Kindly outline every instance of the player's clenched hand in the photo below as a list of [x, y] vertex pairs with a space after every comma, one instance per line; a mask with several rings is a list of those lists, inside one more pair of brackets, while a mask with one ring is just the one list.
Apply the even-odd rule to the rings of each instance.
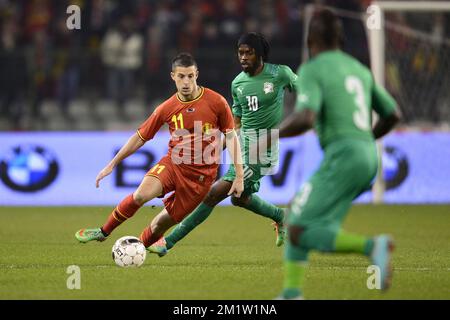
[[241, 195], [244, 189], [244, 185], [243, 178], [235, 178], [229, 192], [228, 191], [228, 195], [232, 195], [239, 198]]
[[96, 178], [96, 188], [99, 188], [99, 184], [102, 179], [110, 174], [112, 174], [111, 173], [113, 169], [111, 166], [108, 166], [106, 167], [100, 171]]

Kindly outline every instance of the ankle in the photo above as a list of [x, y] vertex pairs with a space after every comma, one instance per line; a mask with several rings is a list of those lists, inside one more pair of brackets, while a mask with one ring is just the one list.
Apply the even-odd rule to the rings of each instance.
[[374, 246], [374, 239], [371, 238], [367, 240], [364, 247], [364, 255], [368, 256], [369, 257], [371, 256]]
[[104, 231], [102, 227], [101, 226], [100, 230], [104, 237], [108, 237], [110, 235]]
[[285, 288], [282, 293], [283, 298], [288, 299], [290, 299], [301, 296], [302, 294], [301, 290], [298, 288]]

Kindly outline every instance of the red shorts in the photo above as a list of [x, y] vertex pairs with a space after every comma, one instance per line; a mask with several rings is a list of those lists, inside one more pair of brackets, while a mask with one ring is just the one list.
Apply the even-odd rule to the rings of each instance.
[[174, 191], [172, 194], [163, 200], [166, 209], [171, 217], [178, 223], [180, 222], [196, 208], [202, 201], [208, 192], [216, 177], [217, 172], [216, 168], [212, 169], [202, 170], [186, 166], [182, 167], [173, 163], [170, 156], [166, 155], [152, 168], [148, 172], [145, 176], [153, 176], [159, 179], [163, 188], [163, 196], [170, 192]]

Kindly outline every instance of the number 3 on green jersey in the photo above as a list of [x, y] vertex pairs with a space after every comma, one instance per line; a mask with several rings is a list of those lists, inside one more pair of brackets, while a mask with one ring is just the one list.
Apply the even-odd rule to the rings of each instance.
[[364, 90], [362, 82], [357, 76], [350, 75], [345, 78], [345, 87], [348, 93], [355, 96], [354, 101], [358, 109], [353, 113], [353, 120], [356, 126], [360, 129], [364, 131], [370, 130], [370, 124], [369, 109], [365, 101], [364, 94]]
[[299, 76], [297, 82], [297, 89], [298, 95], [296, 110], [311, 109], [317, 113], [315, 128], [318, 135], [322, 148], [326, 148], [329, 144], [342, 138], [362, 139], [368, 141], [373, 141], [373, 136], [371, 128], [371, 121], [372, 109], [381, 116], [385, 116], [395, 111], [396, 103], [386, 90], [375, 83], [369, 69], [349, 55], [339, 50], [334, 50], [321, 53], [302, 65], [299, 70]]

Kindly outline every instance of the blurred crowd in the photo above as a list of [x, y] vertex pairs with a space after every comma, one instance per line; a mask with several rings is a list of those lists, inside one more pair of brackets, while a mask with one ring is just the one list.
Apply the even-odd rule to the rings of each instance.
[[[450, 93], [448, 89], [450, 85], [450, 12], [445, 13], [439, 12], [432, 15], [421, 13], [414, 13], [404, 14], [400, 12], [388, 13], [386, 18], [389, 22], [386, 26], [386, 40], [385, 61], [386, 85], [388, 89], [394, 96], [402, 108], [403, 115], [407, 121], [426, 122], [434, 124], [443, 123], [450, 125]], [[410, 25], [414, 26], [415, 32], [407, 30]]]
[[[94, 110], [99, 100], [108, 99], [115, 108], [120, 119], [126, 120], [125, 108], [130, 99], [140, 99], [145, 105], [166, 98], [174, 91], [169, 75], [171, 58], [181, 51], [192, 52], [197, 59], [200, 71], [200, 83], [215, 89], [229, 99], [230, 82], [240, 70], [235, 53], [237, 38], [245, 31], [261, 31], [271, 43], [271, 62], [287, 64], [295, 70], [301, 62], [303, 24], [301, 12], [305, 5], [311, 3], [320, 3], [355, 12], [364, 11], [371, 1], [343, 0], [317, 1], [284, 0], [69, 0], [0, 0], [0, 117], [8, 119], [13, 129], [22, 130], [33, 129], [32, 124], [24, 124], [23, 119], [26, 114], [36, 121], [46, 121], [41, 109], [44, 102], [50, 100], [55, 101], [61, 114], [69, 122], [73, 122], [70, 107], [74, 100], [83, 98]], [[344, 20], [345, 36], [353, 41], [346, 42], [347, 50], [365, 63], [369, 64], [366, 35], [361, 23], [354, 20]], [[70, 14], [66, 12], [68, 5], [77, 4], [81, 9], [81, 30], [68, 30], [66, 21]]]

